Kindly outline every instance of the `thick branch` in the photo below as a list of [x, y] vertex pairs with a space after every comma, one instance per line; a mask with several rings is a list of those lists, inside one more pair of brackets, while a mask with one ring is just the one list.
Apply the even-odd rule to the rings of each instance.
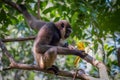
[[3, 43], [4, 42], [9, 42], [22, 41], [33, 40], [37, 37], [35, 36], [29, 36], [31, 37], [23, 38], [11, 38], [1, 39]]
[[109, 78], [106, 67], [102, 62], [99, 62], [96, 67], [99, 69], [99, 74], [101, 79], [104, 80], [109, 80]]
[[[36, 65], [31, 65], [19, 63], [14, 63], [16, 64], [11, 64], [10, 66], [11, 68], [9, 69], [17, 69], [30, 70], [34, 70], [41, 71], [46, 73], [55, 74], [51, 71], [48, 71], [41, 69]], [[69, 77], [73, 77], [74, 73], [74, 72], [63, 71], [59, 71], [58, 75], [61, 76]], [[86, 80], [87, 79], [87, 75], [84, 74], [83, 76], [83, 74], [81, 75], [82, 74], [78, 75], [75, 77], [83, 80]]]
[[[55, 74], [51, 71], [48, 71], [41, 69], [36, 65], [31, 65], [19, 63], [13, 63], [13, 65], [12, 63], [8, 69], [7, 67], [7, 70], [12, 69], [17, 69], [30, 70], [34, 70], [41, 71], [46, 73]], [[110, 79], [100, 78], [95, 78], [87, 75], [81, 72], [78, 72], [80, 73], [76, 75], [77, 80], [78, 79], [87, 80], [108, 80]], [[75, 74], [75, 72], [61, 71], [63, 70], [59, 71], [58, 75], [60, 76], [69, 77], [73, 77]]]

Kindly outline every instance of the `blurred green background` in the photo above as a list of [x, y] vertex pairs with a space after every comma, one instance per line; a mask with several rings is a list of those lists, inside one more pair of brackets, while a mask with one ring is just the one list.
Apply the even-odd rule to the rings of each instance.
[[[64, 19], [69, 21], [72, 27], [73, 31], [72, 35], [70, 37], [67, 41], [77, 47], [76, 43], [80, 42], [84, 42], [86, 49], [85, 47], [86, 52], [98, 60], [104, 62], [104, 63], [107, 67], [110, 79], [113, 80], [119, 80], [120, 78], [120, 64], [119, 66], [118, 63], [119, 62], [117, 56], [117, 51], [120, 46], [120, 1], [118, 0], [41, 0], [40, 3], [40, 12], [41, 20], [47, 21], [51, 21], [56, 22], [56, 21]], [[37, 35], [37, 31], [32, 30], [26, 23], [22, 14], [21, 14], [13, 8], [0, 1], [0, 38], [11, 38], [26, 37], [30, 36]], [[71, 80], [73, 78], [62, 77], [49, 74], [38, 71], [16, 70], [9, 70], [7, 71], [0, 71], [0, 80], [67, 80], [67, 79]], [[23, 42], [10, 42], [6, 43], [7, 48], [11, 54], [12, 55], [14, 56], [15, 60], [19, 62], [23, 62], [29, 64], [33, 64], [34, 59], [32, 53], [32, 51], [33, 41], [27, 41]], [[86, 62], [83, 60], [81, 60], [78, 66], [79, 67], [75, 67], [74, 62], [75, 56], [58, 56], [56, 61], [55, 63], [60, 69], [68, 71], [73, 70], [77, 69], [75, 68], [80, 68], [85, 70], [87, 74], [93, 76], [98, 77], [98, 70], [90, 64]], [[38, 9], [37, 4], [37, 0], [11, 0], [19, 4], [24, 3], [29, 11], [31, 13], [37, 17], [37, 11]], [[2, 54], [1, 49], [0, 52], [0, 68], [9, 66], [9, 62], [5, 55]]]

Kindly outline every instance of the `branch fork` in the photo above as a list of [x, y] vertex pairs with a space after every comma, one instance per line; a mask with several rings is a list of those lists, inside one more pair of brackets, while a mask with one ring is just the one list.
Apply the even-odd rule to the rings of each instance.
[[[94, 59], [90, 56], [89, 55], [83, 59], [90, 63], [94, 66], [95, 66], [99, 69], [100, 77], [101, 78], [96, 78], [89, 76], [84, 73], [84, 71], [79, 70], [76, 72], [72, 72], [64, 71], [60, 70], [58, 74], [59, 76], [74, 77], [78, 79], [87, 80], [109, 80], [107, 72], [105, 65], [101, 62], [98, 61]], [[39, 68], [39, 66], [35, 65], [26, 64], [22, 63], [17, 63], [8, 51], [3, 42], [2, 41], [2, 40], [6, 42], [7, 42], [7, 39], [6, 40], [4, 39], [0, 39], [0, 46], [2, 50], [2, 51], [8, 58], [10, 62], [10, 66], [7, 68], [2, 69], [5, 70], [16, 69], [31, 70], [35, 70], [44, 72], [52, 74], [53, 74], [55, 73], [51, 71], [47, 71]], [[14, 41], [18, 41], [18, 39], [9, 39], [8, 42], [10, 40]], [[26, 38], [25, 39], [23, 38], [19, 40], [24, 41]]]

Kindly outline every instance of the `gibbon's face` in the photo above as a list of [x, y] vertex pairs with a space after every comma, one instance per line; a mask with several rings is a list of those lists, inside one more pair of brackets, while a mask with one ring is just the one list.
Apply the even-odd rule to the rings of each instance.
[[72, 29], [69, 23], [65, 20], [62, 20], [59, 22], [60, 26], [61, 38], [64, 39], [68, 38], [70, 35], [72, 31]]

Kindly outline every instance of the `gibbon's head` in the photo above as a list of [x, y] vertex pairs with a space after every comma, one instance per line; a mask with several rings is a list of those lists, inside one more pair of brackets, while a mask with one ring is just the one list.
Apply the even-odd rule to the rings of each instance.
[[61, 20], [55, 23], [56, 27], [60, 30], [62, 40], [63, 39], [65, 39], [69, 37], [71, 32], [72, 32], [72, 29], [68, 21], [64, 20]]

